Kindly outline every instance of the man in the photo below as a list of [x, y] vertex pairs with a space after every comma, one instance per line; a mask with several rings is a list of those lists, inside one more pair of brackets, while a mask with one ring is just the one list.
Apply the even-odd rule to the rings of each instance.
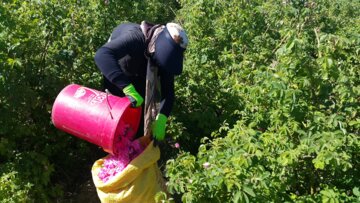
[[[147, 67], [147, 59], [151, 60], [158, 68], [158, 75], [160, 79], [160, 93], [161, 97], [160, 110], [152, 126], [152, 133], [154, 138], [160, 141], [164, 139], [167, 119], [171, 112], [175, 96], [174, 93], [174, 77], [182, 73], [183, 59], [183, 55], [188, 43], [188, 39], [184, 30], [180, 25], [173, 23], [168, 23], [165, 25], [155, 25], [144, 22], [140, 24], [128, 23], [121, 24], [115, 28], [108, 42], [98, 49], [95, 56], [95, 62], [102, 73], [104, 77], [104, 88], [109, 90], [113, 94], [119, 96], [127, 96], [132, 103], [132, 107], [138, 107], [142, 105], [145, 97], [145, 91]], [[143, 122], [143, 115], [142, 117], [140, 127], [136, 136], [137, 137], [144, 135]]]

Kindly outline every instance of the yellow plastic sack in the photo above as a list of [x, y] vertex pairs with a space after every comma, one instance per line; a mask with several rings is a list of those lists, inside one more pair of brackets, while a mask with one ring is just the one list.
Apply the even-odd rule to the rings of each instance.
[[151, 203], [156, 202], [154, 198], [156, 193], [162, 191], [166, 192], [164, 181], [156, 162], [160, 159], [160, 151], [158, 147], [154, 147], [152, 141], [140, 155], [130, 162], [128, 166], [120, 173], [110, 179], [105, 183], [97, 176], [103, 164], [104, 159], [100, 159], [95, 162], [92, 168], [92, 177], [97, 190], [97, 193], [102, 203]]

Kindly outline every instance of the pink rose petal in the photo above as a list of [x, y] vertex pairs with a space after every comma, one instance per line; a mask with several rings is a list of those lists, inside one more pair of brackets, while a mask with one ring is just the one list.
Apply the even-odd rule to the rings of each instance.
[[122, 130], [122, 135], [119, 136], [119, 139], [115, 145], [115, 155], [110, 155], [106, 158], [104, 160], [103, 165], [98, 174], [98, 177], [104, 182], [106, 182], [112, 178], [125, 169], [128, 164], [135, 158], [140, 154], [141, 154], [143, 150], [139, 142], [140, 141], [134, 140], [136, 141], [131, 141], [131, 137], [129, 135], [131, 130], [127, 125], [123, 131]]

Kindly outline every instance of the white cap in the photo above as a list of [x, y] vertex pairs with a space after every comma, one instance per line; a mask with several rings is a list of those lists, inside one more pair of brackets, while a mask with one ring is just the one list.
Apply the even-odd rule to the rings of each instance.
[[180, 45], [180, 47], [184, 48], [185, 50], [188, 45], [188, 39], [185, 31], [179, 24], [173, 23], [168, 23], [167, 22], [166, 27], [174, 41]]

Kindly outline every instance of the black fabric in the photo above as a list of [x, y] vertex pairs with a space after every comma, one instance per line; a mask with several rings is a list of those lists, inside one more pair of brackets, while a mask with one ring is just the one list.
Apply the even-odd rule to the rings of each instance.
[[[95, 55], [95, 62], [104, 76], [104, 82], [103, 80], [104, 89], [108, 89], [113, 94], [119, 96], [124, 96], [122, 89], [131, 83], [135, 86], [135, 88], [145, 100], [146, 71], [147, 65], [147, 59], [145, 56], [146, 47], [145, 38], [141, 30], [140, 25], [132, 23], [126, 23], [120, 25], [114, 29], [111, 36], [111, 40], [98, 49]], [[170, 74], [163, 70], [159, 69], [160, 82], [161, 86], [161, 102], [160, 113], [169, 116], [172, 108], [175, 96], [174, 93], [174, 75]]]
[[[130, 23], [128, 24], [122, 24], [115, 28], [111, 36], [111, 41], [107, 43], [97, 50], [95, 57], [95, 61], [98, 67], [106, 78], [114, 85], [122, 90], [125, 87], [131, 83], [129, 75], [140, 77], [146, 79], [146, 67], [147, 61], [144, 55], [145, 47], [145, 39], [142, 33], [139, 25]], [[109, 89], [110, 92], [113, 89]]]
[[183, 56], [185, 49], [184, 49], [178, 44], [173, 40], [167, 28], [165, 28], [159, 35], [155, 42], [155, 52], [153, 58], [155, 62], [158, 66], [161, 69], [175, 75], [178, 75], [182, 73], [183, 61]]

